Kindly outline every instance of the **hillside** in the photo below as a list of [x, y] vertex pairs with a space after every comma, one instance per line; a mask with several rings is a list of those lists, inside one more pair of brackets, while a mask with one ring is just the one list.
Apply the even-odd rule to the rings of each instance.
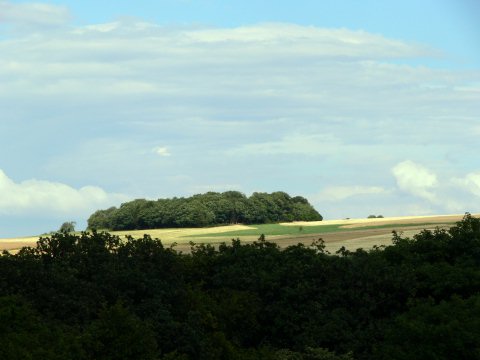
[[[324, 240], [328, 250], [334, 252], [343, 246], [351, 251], [360, 248], [368, 249], [376, 245], [386, 245], [391, 244], [392, 230], [403, 232], [405, 236], [412, 236], [425, 228], [432, 229], [438, 226], [444, 228], [448, 227], [461, 220], [464, 215], [439, 215], [435, 216], [416, 216], [394, 217], [378, 219], [346, 219], [305, 222], [294, 222], [266, 225], [245, 225], [241, 224], [200, 228], [176, 228], [110, 231], [110, 233], [121, 237], [130, 236], [136, 238], [148, 234], [153, 238], [159, 238], [165, 246], [169, 246], [176, 242], [178, 251], [190, 251], [190, 242], [210, 244], [216, 246], [223, 242], [228, 242], [233, 238], [239, 238], [244, 242], [252, 242], [258, 239], [260, 234], [265, 234], [268, 240], [276, 243], [283, 248], [293, 244], [302, 243], [309, 245], [312, 241], [320, 237]], [[27, 238], [0, 239], [0, 250], [16, 251], [23, 246], [34, 246], [39, 237], [25, 237]]]

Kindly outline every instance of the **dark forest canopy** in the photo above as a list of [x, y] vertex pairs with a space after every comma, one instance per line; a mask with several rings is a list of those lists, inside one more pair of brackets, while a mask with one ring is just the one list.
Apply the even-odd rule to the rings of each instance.
[[297, 221], [317, 221], [322, 220], [322, 216], [309, 204], [308, 200], [300, 196], [292, 197], [284, 192], [263, 193], [255, 192], [249, 197], [238, 191], [228, 191], [223, 193], [211, 192], [187, 197], [152, 200], [139, 199], [124, 203], [118, 208], [114, 207], [104, 210], [98, 210], [88, 218], [88, 229], [128, 230], [179, 227], [200, 227], [241, 223], [248, 224], [256, 224]]
[[138, 359], [151, 360], [361, 360], [480, 359], [480, 220], [469, 215], [449, 230], [424, 231], [409, 239], [394, 233], [392, 246], [352, 252], [342, 249], [333, 255], [325, 253], [322, 241], [316, 241], [309, 247], [301, 244], [282, 249], [262, 238], [252, 244], [243, 244], [237, 239], [216, 249], [208, 245], [192, 246], [191, 254], [183, 254], [148, 236], [124, 241], [106, 232], [77, 234], [62, 232], [40, 239], [36, 248], [24, 248], [17, 254], [0, 256], [0, 359], [85, 360]]

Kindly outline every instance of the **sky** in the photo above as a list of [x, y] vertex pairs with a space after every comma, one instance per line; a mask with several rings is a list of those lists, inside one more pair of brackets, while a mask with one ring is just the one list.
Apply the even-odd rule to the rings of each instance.
[[137, 198], [155, 199], [215, 191], [237, 190], [244, 193], [281, 191], [306, 197], [326, 219], [363, 218], [373, 214], [387, 216], [480, 213], [480, 75], [480, 4], [479, 0], [331, 1], [170, 0], [150, 1], [0, 1], [0, 237], [27, 236], [57, 230], [64, 221], [75, 221], [78, 229], [84, 229], [91, 213]]

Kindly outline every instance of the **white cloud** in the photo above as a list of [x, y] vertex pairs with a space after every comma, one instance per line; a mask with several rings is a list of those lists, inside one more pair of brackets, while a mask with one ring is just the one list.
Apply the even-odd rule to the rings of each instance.
[[167, 147], [162, 147], [158, 146], [160, 147], [155, 147], [153, 150], [156, 154], [163, 157], [167, 157], [171, 156], [171, 154]]
[[[440, 177], [434, 172], [426, 167], [407, 159], [393, 167], [392, 173], [397, 183], [397, 189], [388, 189], [378, 186], [333, 186], [324, 188], [319, 194], [310, 197], [319, 208], [327, 214], [329, 218], [340, 218], [356, 216], [365, 216], [369, 213], [382, 214], [386, 216], [452, 214], [461, 214], [466, 212], [479, 213], [478, 200], [480, 193], [480, 172], [470, 173], [461, 178]], [[402, 196], [402, 192], [413, 195], [413, 197]]]
[[232, 29], [209, 29], [184, 32], [185, 38], [194, 42], [210, 44], [229, 44], [232, 48], [242, 44], [249, 44], [249, 46], [258, 46], [267, 47], [269, 51], [282, 51], [275, 55], [295, 54], [299, 55], [306, 54], [312, 54], [330, 57], [369, 57], [374, 52], [383, 57], [406, 57], [432, 55], [432, 50], [426, 48], [387, 38], [362, 31], [353, 31], [346, 29], [329, 29], [282, 23], [267, 23], [258, 25], [240, 27]]
[[461, 178], [455, 178], [451, 181], [455, 184], [465, 189], [470, 193], [476, 196], [480, 197], [480, 171], [476, 172], [473, 172], [466, 175], [465, 177]]
[[70, 13], [66, 7], [41, 3], [13, 3], [7, 0], [0, 0], [0, 24], [4, 23], [11, 24], [18, 27], [29, 28], [58, 26], [66, 24], [70, 19]]
[[[0, 108], [52, 108], [65, 115], [72, 107], [81, 109], [81, 121], [97, 124], [107, 108], [111, 118], [130, 122], [134, 119], [154, 123], [174, 119], [180, 122], [195, 117], [219, 122], [240, 121], [264, 122], [278, 118], [287, 118], [286, 125], [297, 134], [293, 138], [277, 140], [283, 135], [277, 133], [285, 127], [276, 128], [275, 136], [264, 139], [265, 144], [236, 143], [237, 147], [247, 146], [243, 150], [285, 154], [284, 148], [297, 149], [297, 153], [323, 154], [321, 146], [313, 142], [330, 139], [302, 136], [311, 129], [301, 129], [302, 124], [323, 122], [327, 119], [343, 119], [337, 122], [351, 128], [368, 118], [369, 123], [386, 122], [384, 128], [396, 123], [417, 121], [426, 126], [433, 123], [452, 124], [460, 117], [472, 122], [477, 112], [472, 95], [464, 91], [455, 91], [455, 87], [466, 86], [480, 76], [476, 73], [467, 74], [387, 63], [391, 59], [433, 57], [436, 53], [420, 46], [364, 32], [345, 29], [327, 29], [289, 24], [263, 24], [229, 28], [202, 29], [196, 28], [169, 28], [143, 22], [118, 22], [68, 29], [62, 28], [44, 35], [39, 34], [0, 41]], [[70, 113], [64, 121], [79, 122], [76, 115]]]
[[0, 169], [0, 213], [7, 215], [17, 214], [50, 213], [50, 215], [64, 214], [67, 215], [88, 215], [92, 212], [106, 206], [111, 206], [129, 198], [124, 195], [107, 193], [101, 188], [94, 186], [87, 186], [77, 189], [61, 183], [32, 179], [17, 183], [11, 179]]
[[410, 160], [406, 160], [393, 167], [392, 172], [396, 179], [397, 185], [401, 190], [419, 197], [429, 200], [433, 202], [437, 200], [434, 192], [431, 192], [438, 186], [438, 180], [436, 174], [431, 171], [427, 168]]
[[271, 155], [290, 154], [313, 155], [322, 155], [330, 152], [332, 148], [337, 148], [341, 146], [341, 141], [334, 136], [328, 134], [324, 135], [320, 134], [292, 134], [284, 137], [280, 140], [246, 144], [229, 150], [227, 154], [234, 155]]
[[380, 195], [385, 195], [390, 192], [382, 187], [376, 186], [331, 186], [323, 189], [319, 195], [315, 196], [315, 201], [341, 201], [354, 196], [365, 195], [371, 196]]
[[[344, 68], [333, 74], [340, 75], [347, 83], [359, 75], [365, 80], [372, 81], [384, 72], [397, 69], [377, 69], [375, 65], [367, 62], [374, 59], [415, 57], [432, 55], [421, 47], [364, 32], [341, 29], [336, 30], [285, 24], [268, 24], [240, 27], [232, 29], [170, 29], [151, 24], [114, 22], [107, 24], [100, 24], [28, 38], [8, 43], [5, 55], [0, 56], [0, 62], [6, 74], [24, 77], [25, 90], [44, 93], [45, 89], [44, 80], [48, 81], [48, 92], [53, 95], [80, 91], [116, 95], [116, 89], [132, 88], [132, 92], [156, 91], [160, 94], [192, 94], [201, 95], [208, 91], [224, 96], [225, 87], [235, 92], [246, 86], [255, 95], [280, 97], [289, 96], [318, 98], [311, 91], [312, 87], [299, 88], [290, 82], [306, 81], [316, 85], [330, 83], [332, 66]], [[347, 63], [331, 64], [343, 58], [358, 61], [369, 60], [352, 69]], [[412, 77], [403, 75], [398, 78], [408, 82]], [[303, 72], [295, 65], [299, 60], [302, 64]], [[325, 81], [317, 82], [319, 74]], [[325, 62], [320, 68], [318, 61]], [[290, 76], [284, 75], [293, 70]]]

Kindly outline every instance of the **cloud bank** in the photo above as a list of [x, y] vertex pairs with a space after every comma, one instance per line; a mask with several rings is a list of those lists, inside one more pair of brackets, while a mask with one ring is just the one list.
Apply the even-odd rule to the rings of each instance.
[[53, 216], [59, 215], [66, 216], [87, 216], [99, 208], [113, 205], [129, 198], [119, 194], [111, 194], [96, 186], [87, 186], [76, 189], [61, 183], [32, 179], [17, 183], [8, 177], [3, 170], [0, 169], [0, 214], [5, 215], [26, 215], [47, 213]]
[[334, 186], [323, 189], [319, 195], [315, 197], [317, 201], [331, 201], [336, 202], [345, 200], [352, 197], [365, 195], [369, 196], [374, 195], [384, 195], [388, 193], [388, 190], [378, 186]]
[[404, 160], [392, 166], [391, 177], [394, 182], [390, 187], [367, 185], [355, 185], [355, 179], [349, 180], [352, 185], [340, 186], [329, 186], [324, 188], [318, 193], [310, 197], [318, 208], [332, 208], [334, 215], [330, 218], [338, 218], [359, 216], [358, 209], [363, 207], [363, 213], [360, 217], [371, 213], [389, 216], [399, 215], [407, 215], [461, 214], [467, 212], [475, 213], [479, 212], [478, 203], [480, 199], [480, 172], [467, 173], [461, 177], [439, 176], [435, 170], [428, 166], [409, 160]]

